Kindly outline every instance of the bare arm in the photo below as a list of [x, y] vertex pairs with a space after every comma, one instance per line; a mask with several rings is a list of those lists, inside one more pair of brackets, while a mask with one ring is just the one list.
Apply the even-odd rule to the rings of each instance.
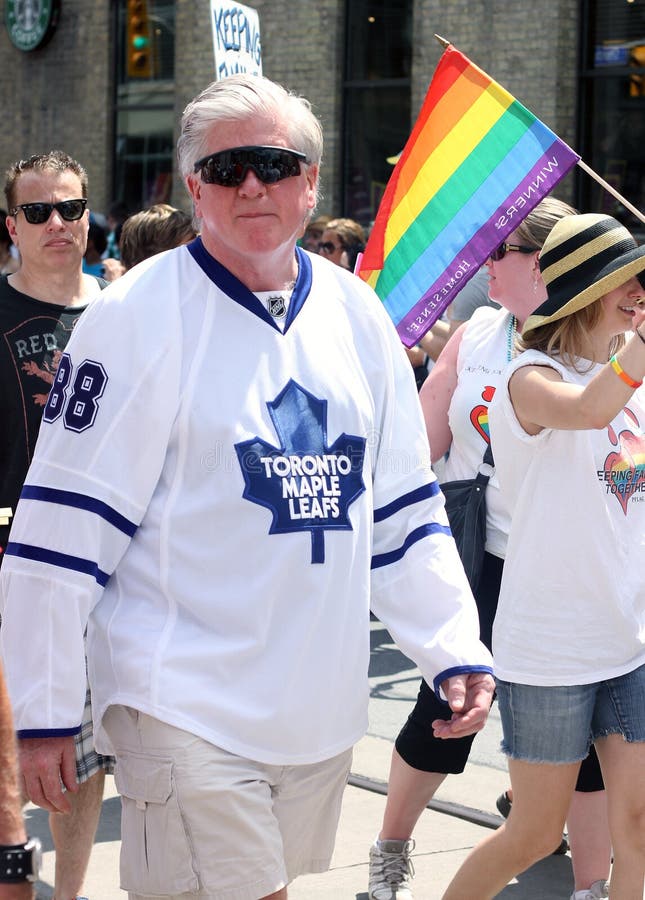
[[10, 705], [3, 674], [0, 669], [0, 844], [16, 844], [26, 840], [18, 782], [16, 742]]
[[[509, 382], [509, 393], [518, 420], [528, 434], [536, 434], [545, 428], [569, 430], [598, 429], [606, 427], [620, 411], [632, 396], [634, 390], [617, 375], [610, 364], [606, 364], [585, 387], [564, 383], [558, 373], [548, 366], [525, 366], [514, 372]], [[645, 376], [645, 343], [639, 339], [640, 332], [618, 353], [618, 362], [631, 378], [641, 382]]]
[[419, 342], [419, 346], [435, 363], [446, 344], [451, 333], [449, 324], [443, 321], [438, 320]]
[[457, 363], [459, 349], [465, 327], [465, 323], [447, 343], [421, 389], [419, 396], [424, 416], [433, 463], [442, 458], [452, 444], [452, 435], [448, 420], [448, 412], [451, 400], [457, 385]]
[[426, 357], [424, 351], [418, 346], [410, 348], [404, 348], [410, 362], [413, 368], [423, 365]]
[[[0, 844], [10, 845], [24, 843], [27, 839], [22, 812], [20, 793], [18, 783], [16, 744], [10, 705], [3, 674], [0, 668]], [[34, 894], [30, 883], [26, 882], [21, 884], [0, 884], [0, 900], [30, 900]]]

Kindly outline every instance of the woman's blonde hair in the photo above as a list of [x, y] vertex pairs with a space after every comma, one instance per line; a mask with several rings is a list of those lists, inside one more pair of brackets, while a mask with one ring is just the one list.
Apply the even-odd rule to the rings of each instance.
[[565, 202], [557, 198], [547, 195], [539, 203], [524, 219], [515, 230], [518, 241], [522, 244], [536, 249], [540, 249], [557, 221], [566, 216], [576, 214], [576, 210]]
[[[589, 335], [598, 323], [602, 315], [602, 301], [598, 300], [566, 317], [533, 329], [525, 336], [518, 336], [518, 350], [536, 349], [551, 357], [559, 356], [564, 364], [580, 372], [588, 371], [593, 365], [593, 351]], [[613, 337], [610, 344], [609, 357], [617, 352], [626, 342], [623, 334]], [[590, 361], [586, 366], [580, 364], [581, 359]]]

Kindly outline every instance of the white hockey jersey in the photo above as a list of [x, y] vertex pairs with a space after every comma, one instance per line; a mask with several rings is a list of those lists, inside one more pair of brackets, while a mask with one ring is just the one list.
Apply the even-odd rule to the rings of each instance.
[[465, 671], [491, 671], [492, 659], [478, 639], [477, 613], [452, 539], [430, 463], [424, 427], [409, 363], [383, 307], [360, 279], [298, 249], [299, 272], [283, 331], [251, 292], [205, 251], [200, 240], [147, 261], [113, 283], [85, 314], [68, 345], [51, 392], [2, 571], [3, 623], [0, 636], [17, 728], [22, 736], [74, 733], [80, 724], [84, 693], [83, 632], [88, 624], [87, 650], [98, 749], [113, 750], [99, 722], [109, 704], [127, 704], [240, 755], [273, 764], [304, 764], [330, 757], [353, 744], [367, 729], [369, 605], [436, 690], [447, 676]]

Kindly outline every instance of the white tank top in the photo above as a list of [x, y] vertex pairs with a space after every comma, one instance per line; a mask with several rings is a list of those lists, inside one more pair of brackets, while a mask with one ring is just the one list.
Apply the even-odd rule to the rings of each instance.
[[[458, 383], [449, 407], [449, 423], [453, 438], [444, 472], [444, 480], [473, 478], [482, 462], [489, 438], [488, 409], [502, 372], [510, 360], [513, 338], [513, 317], [509, 312], [482, 307], [476, 310], [466, 326], [460, 346], [457, 365]], [[489, 482], [486, 494], [487, 510], [487, 528], [486, 551], [504, 559], [510, 524], [510, 515], [500, 493], [498, 480], [495, 473]]]

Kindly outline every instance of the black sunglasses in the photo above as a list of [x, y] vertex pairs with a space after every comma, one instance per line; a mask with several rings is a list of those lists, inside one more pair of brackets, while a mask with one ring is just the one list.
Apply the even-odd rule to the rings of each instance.
[[42, 224], [48, 221], [54, 209], [55, 209], [65, 221], [76, 221], [81, 218], [85, 210], [87, 203], [87, 199], [73, 199], [55, 203], [37, 202], [17, 205], [11, 211], [11, 215], [15, 217], [20, 209], [23, 211], [26, 221], [31, 224]]
[[497, 249], [490, 253], [490, 259], [494, 261], [498, 261], [504, 258], [504, 257], [508, 251], [515, 251], [527, 254], [537, 252], [538, 248], [519, 245], [503, 242]]
[[332, 254], [339, 249], [342, 249], [342, 246], [336, 245], [328, 240], [327, 242], [318, 242], [318, 252], [320, 253], [321, 251], [328, 255]]
[[249, 169], [253, 170], [259, 180], [266, 184], [274, 184], [281, 180], [300, 174], [300, 162], [308, 162], [305, 154], [291, 149], [269, 146], [242, 146], [211, 154], [197, 161], [194, 165], [194, 172], [200, 172], [202, 181], [206, 183], [229, 187], [236, 187], [243, 183]]

